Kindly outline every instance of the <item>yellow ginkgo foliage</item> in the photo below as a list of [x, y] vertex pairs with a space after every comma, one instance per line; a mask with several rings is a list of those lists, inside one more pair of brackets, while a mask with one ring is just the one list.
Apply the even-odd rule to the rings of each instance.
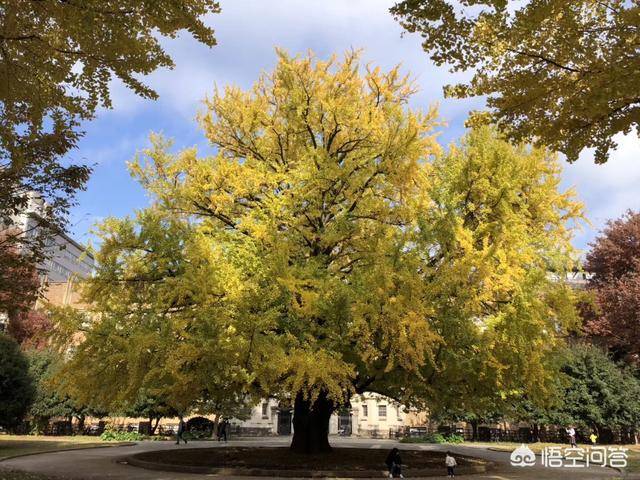
[[294, 405], [294, 450], [313, 453], [330, 449], [327, 437], [329, 416], [357, 393], [375, 391], [411, 405], [426, 406], [457, 400], [467, 402], [506, 397], [525, 388], [542, 396], [550, 373], [549, 362], [559, 337], [574, 322], [571, 295], [548, 275], [571, 268], [570, 225], [581, 213], [571, 194], [558, 191], [558, 162], [545, 150], [509, 145], [489, 128], [474, 130], [444, 155], [435, 139], [436, 110], [424, 113], [408, 108], [414, 85], [395, 68], [388, 72], [361, 65], [357, 52], [323, 62], [312, 55], [294, 58], [279, 50], [276, 70], [263, 76], [249, 92], [231, 86], [209, 98], [200, 122], [216, 154], [201, 158], [194, 149], [172, 154], [168, 143], [160, 138], [130, 169], [152, 197], [152, 205], [131, 219], [108, 219], [100, 228], [99, 270], [86, 286], [86, 297], [96, 314], [68, 369], [79, 384], [106, 391], [103, 400], [118, 403], [142, 388], [183, 409], [212, 397], [275, 396]]

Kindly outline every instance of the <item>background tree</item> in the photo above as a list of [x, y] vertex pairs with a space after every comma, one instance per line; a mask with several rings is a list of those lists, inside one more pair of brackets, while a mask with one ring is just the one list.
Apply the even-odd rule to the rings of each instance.
[[504, 397], [524, 389], [541, 396], [552, 373], [547, 357], [561, 340], [557, 337], [576, 321], [569, 289], [548, 279], [549, 268], [562, 272], [572, 266], [571, 230], [566, 225], [581, 214], [570, 192], [558, 192], [559, 168], [555, 157], [545, 150], [510, 145], [488, 127], [472, 131], [443, 157], [434, 138], [436, 112], [421, 113], [406, 108], [414, 85], [396, 69], [386, 72], [371, 68], [361, 75], [356, 52], [347, 54], [342, 62], [290, 57], [281, 51], [275, 72], [262, 77], [249, 93], [234, 87], [215, 93], [201, 122], [217, 155], [199, 159], [194, 149], [171, 155], [165, 142], [156, 138], [147, 162], [133, 163], [132, 170], [153, 198], [152, 206], [127, 219], [109, 219], [100, 227], [101, 249], [97, 254], [98, 272], [86, 283], [85, 300], [96, 312], [66, 371], [80, 395], [91, 393], [106, 401], [130, 398], [142, 387], [159, 390], [170, 405], [194, 406], [223, 385], [225, 394], [290, 398], [294, 408], [293, 450], [304, 452], [328, 451], [329, 416], [355, 393], [377, 392], [409, 406], [435, 406], [466, 391], [465, 383], [476, 382]]
[[78, 431], [82, 432], [84, 428], [84, 421], [87, 416], [105, 416], [104, 412], [91, 408], [74, 400], [65, 392], [58, 388], [53, 378], [63, 362], [61, 355], [49, 349], [31, 350], [27, 352], [29, 363], [29, 372], [35, 386], [35, 395], [28, 413], [32, 421], [32, 430], [40, 433], [45, 432], [52, 418], [59, 417], [63, 418], [70, 423], [75, 417], [78, 421]]
[[555, 419], [552, 409], [558, 405], [562, 405], [561, 390], [558, 386], [557, 392], [559, 396], [555, 398], [556, 402], [553, 407], [548, 404], [542, 404], [535, 400], [531, 400], [528, 396], [524, 395], [514, 400], [511, 405], [509, 417], [515, 421], [529, 424], [531, 433], [528, 441], [535, 442], [539, 442], [543, 440], [550, 441], [550, 438], [544, 437], [544, 433], [547, 426], [554, 424]]
[[214, 392], [206, 391], [203, 395], [201, 400], [195, 403], [194, 408], [192, 413], [197, 413], [203, 415], [214, 415], [213, 432], [217, 432], [220, 422], [224, 419], [245, 420], [251, 418], [251, 409], [260, 399], [251, 396], [244, 392], [240, 393], [235, 385], [228, 385], [220, 384], [218, 390]]
[[15, 427], [22, 419], [28, 410], [33, 398], [34, 392], [32, 380], [29, 374], [28, 362], [15, 341], [0, 332], [0, 426], [7, 428]]
[[44, 221], [32, 232], [11, 232], [0, 241], [0, 261], [18, 245], [31, 247], [22, 251], [28, 265], [37, 265], [46, 253], [44, 248], [46, 237], [63, 226], [75, 192], [85, 186], [91, 168], [68, 161], [65, 154], [75, 147], [81, 135], [80, 123], [93, 117], [98, 106], [110, 107], [109, 84], [115, 76], [140, 96], [155, 99], [157, 94], [139, 80], [139, 76], [148, 74], [160, 67], [173, 67], [172, 61], [159, 42], [160, 37], [173, 37], [181, 30], [187, 30], [199, 41], [212, 47], [215, 43], [213, 31], [200, 20], [204, 15], [219, 12], [219, 5], [213, 0], [170, 0], [159, 3], [154, 0], [49, 0], [45, 1], [7, 0], [0, 7], [0, 205], [0, 230], [13, 226], [12, 217], [25, 209], [33, 191], [49, 202]]
[[30, 310], [17, 313], [10, 317], [7, 329], [7, 334], [16, 340], [21, 346], [22, 350], [41, 350], [47, 348], [48, 344], [48, 337], [53, 326], [47, 314], [41, 310]]
[[585, 270], [593, 275], [589, 280], [588, 287], [595, 297], [593, 308], [585, 307], [585, 328], [586, 332], [609, 348], [616, 359], [622, 359], [637, 364], [640, 360], [640, 213], [629, 211], [619, 219], [609, 222], [601, 235], [597, 237], [586, 257]]
[[552, 411], [551, 419], [558, 425], [576, 424], [584, 429], [583, 433], [587, 435], [591, 429], [605, 442], [614, 441], [613, 433], [619, 434], [624, 442], [633, 441], [633, 437], [640, 423], [640, 406], [637, 400], [640, 396], [640, 384], [631, 369], [620, 367], [614, 362], [599, 348], [587, 345], [576, 345], [568, 353], [566, 362], [562, 369], [567, 381], [563, 393], [563, 403]]
[[35, 265], [29, 255], [24, 255], [12, 236], [14, 234], [12, 229], [4, 229], [0, 220], [0, 314], [5, 314], [11, 320], [15, 320], [21, 315], [27, 313], [37, 298], [40, 283]]
[[621, 440], [625, 443], [635, 442], [640, 418], [640, 406], [637, 401], [640, 385], [634, 371], [627, 366], [616, 363], [601, 348], [588, 344], [575, 344], [560, 352], [561, 367], [555, 383], [555, 393], [550, 402], [544, 404], [524, 396], [513, 404], [509, 417], [519, 421], [528, 422], [533, 426], [534, 436], [537, 440], [554, 441], [553, 437], [542, 438], [545, 427], [574, 425], [585, 440], [593, 432], [605, 443]]
[[459, 407], [452, 407], [452, 408], [429, 412], [429, 420], [432, 421], [451, 424], [451, 423], [464, 422], [468, 423], [471, 427], [472, 431], [471, 440], [476, 441], [480, 440], [479, 431], [479, 426], [488, 423], [492, 424], [501, 421], [504, 417], [503, 412], [497, 410], [493, 411], [476, 409], [475, 411], [467, 411]]
[[144, 392], [140, 392], [137, 398], [133, 404], [126, 408], [124, 412], [125, 416], [137, 418], [141, 417], [149, 420], [150, 428], [149, 434], [154, 435], [161, 419], [167, 417], [177, 417], [179, 413], [160, 399], [154, 396], [148, 395]]
[[570, 161], [575, 161], [584, 148], [595, 147], [595, 160], [599, 163], [606, 162], [609, 150], [615, 147], [613, 136], [618, 133], [628, 133], [638, 126], [640, 106], [640, 61], [637, 51], [640, 46], [640, 4], [623, 0], [532, 0], [525, 2], [514, 0], [402, 0], [390, 10], [408, 31], [420, 33], [424, 39], [423, 47], [437, 65], [450, 64], [452, 71], [474, 71], [470, 83], [445, 88], [446, 95], [462, 98], [486, 94], [491, 118], [513, 139], [534, 141], [564, 153]]

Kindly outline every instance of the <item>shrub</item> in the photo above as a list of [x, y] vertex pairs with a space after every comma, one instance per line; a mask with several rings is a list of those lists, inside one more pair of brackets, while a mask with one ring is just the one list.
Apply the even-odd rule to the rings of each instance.
[[106, 429], [100, 436], [101, 441], [140, 441], [145, 440], [146, 437], [137, 432], [131, 432], [119, 431], [112, 429]]
[[461, 435], [453, 434], [451, 434], [445, 437], [445, 443], [450, 443], [454, 444], [463, 443], [465, 438]]
[[402, 443], [434, 443], [438, 444], [451, 443], [455, 444], [464, 442], [463, 436], [454, 434], [448, 435], [446, 436], [440, 433], [435, 433], [423, 436], [417, 437], [406, 437], [401, 440]]

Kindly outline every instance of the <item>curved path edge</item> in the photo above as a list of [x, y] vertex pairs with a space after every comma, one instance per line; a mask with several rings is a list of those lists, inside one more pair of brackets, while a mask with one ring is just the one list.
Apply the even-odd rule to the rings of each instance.
[[[169, 442], [145, 442], [121, 448], [97, 448], [74, 451], [43, 453], [0, 462], [0, 479], [3, 469], [18, 470], [36, 474], [73, 480], [204, 480], [207, 478], [224, 478], [224, 474], [206, 474], [171, 472], [146, 469], [123, 463], [133, 454], [162, 449], [169, 451], [183, 448]], [[508, 452], [498, 452], [476, 447], [430, 445], [410, 446], [409, 449], [441, 452], [444, 460], [444, 452], [450, 450], [455, 455], [475, 457], [495, 465], [485, 473], [459, 477], [474, 480], [610, 480], [622, 478], [640, 480], [640, 476], [619, 473], [609, 468], [591, 467], [576, 469], [562, 469], [544, 468], [539, 465], [526, 469], [510, 467]], [[368, 448], [382, 450], [387, 450], [395, 446], [403, 450], [408, 446], [389, 440], [333, 438], [331, 445], [350, 448]], [[288, 445], [291, 438], [269, 439], [262, 438], [249, 441], [229, 442], [229, 446], [275, 447]], [[190, 442], [188, 448], [211, 448], [211, 442]], [[255, 475], [244, 479], [249, 480], [263, 480], [264, 476]], [[443, 478], [445, 472], [441, 471], [431, 479]], [[376, 470], [373, 478], [381, 478], [380, 470]], [[227, 478], [234, 479], [240, 477], [228, 475]], [[226, 448], [224, 444], [215, 448]]]
[[133, 446], [137, 445], [137, 442], [116, 442], [118, 443], [100, 445], [98, 444], [84, 446], [72, 447], [56, 449], [41, 451], [37, 451], [18, 454], [6, 456], [0, 458], [0, 463], [6, 461], [29, 456], [53, 453], [62, 452], [66, 452], [80, 450], [90, 450], [94, 449], [107, 448], [124, 447]]

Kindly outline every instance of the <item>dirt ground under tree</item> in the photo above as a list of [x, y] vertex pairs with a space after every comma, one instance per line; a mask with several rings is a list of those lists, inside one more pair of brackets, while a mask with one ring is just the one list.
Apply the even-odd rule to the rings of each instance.
[[[331, 453], [315, 454], [300, 454], [293, 452], [288, 447], [270, 448], [227, 447], [229, 448], [185, 449], [172, 451], [146, 452], [136, 455], [137, 459], [158, 464], [193, 467], [296, 470], [349, 471], [382, 470], [387, 469], [384, 462], [389, 451], [380, 449], [334, 448]], [[412, 470], [439, 469], [445, 471], [444, 462], [444, 453], [439, 452], [400, 450], [403, 467], [408, 473]], [[474, 459], [457, 456], [458, 465], [463, 466], [479, 463]]]

